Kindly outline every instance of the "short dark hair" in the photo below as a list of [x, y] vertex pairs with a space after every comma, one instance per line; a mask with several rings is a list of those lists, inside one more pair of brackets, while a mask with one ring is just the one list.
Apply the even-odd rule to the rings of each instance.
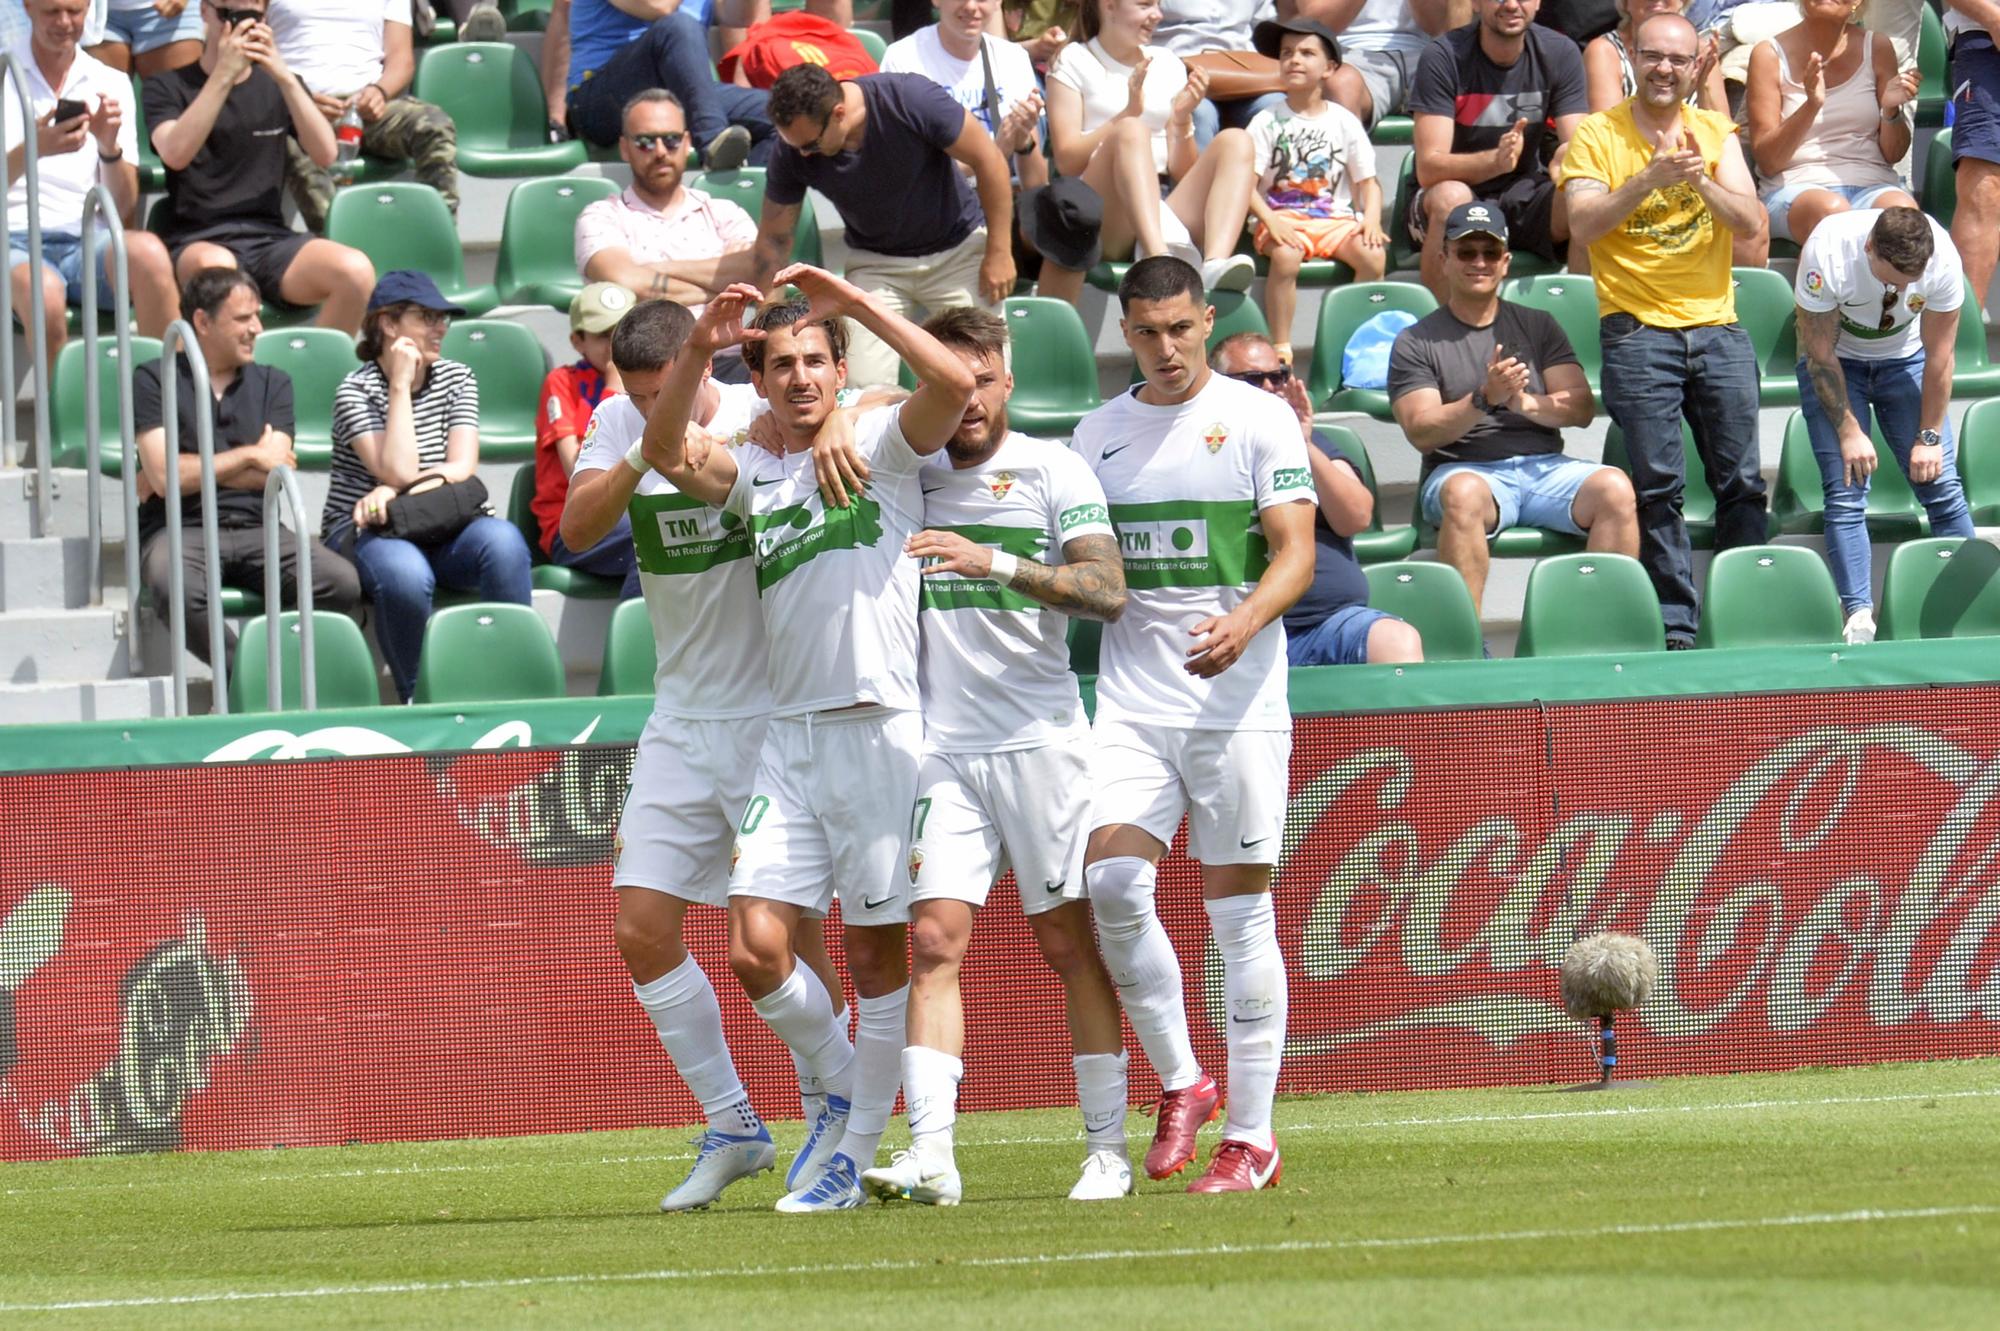
[[1907, 275], [1921, 274], [1927, 267], [1934, 253], [1934, 240], [1930, 218], [1915, 207], [1890, 207], [1882, 210], [1868, 237], [1875, 255], [1899, 273]]
[[213, 319], [231, 296], [238, 290], [247, 290], [261, 301], [261, 292], [253, 278], [240, 268], [219, 266], [200, 269], [186, 283], [179, 297], [182, 313], [191, 320], [197, 311]]
[[646, 373], [661, 369], [676, 357], [685, 346], [695, 325], [695, 317], [686, 307], [672, 300], [657, 298], [636, 303], [614, 327], [611, 336], [611, 354], [614, 365], [622, 373]]
[[771, 86], [766, 113], [772, 124], [781, 126], [801, 118], [825, 120], [842, 95], [839, 84], [826, 69], [817, 64], [801, 63], [784, 70]]
[[923, 330], [948, 348], [978, 354], [1005, 368], [1008, 363], [1010, 347], [1009, 331], [1004, 317], [970, 306], [947, 308], [931, 316], [922, 326]]
[[414, 302], [397, 302], [365, 312], [354, 352], [363, 364], [379, 360], [391, 340], [384, 332], [384, 325], [397, 323], [409, 310], [424, 307]]
[[687, 115], [685, 105], [676, 94], [665, 88], [654, 87], [641, 90], [627, 99], [621, 108], [619, 125], [622, 133], [631, 113], [640, 106], [662, 103], [669, 104], [680, 110], [685, 124]]
[[1185, 261], [1168, 255], [1156, 255], [1138, 261], [1130, 267], [1120, 283], [1118, 291], [1121, 312], [1127, 312], [1134, 301], [1152, 301], [1167, 300], [1185, 293], [1199, 306], [1205, 304], [1206, 293], [1200, 272]]
[[1226, 354], [1243, 351], [1258, 345], [1276, 347], [1266, 334], [1250, 330], [1244, 330], [1230, 335], [1220, 340], [1210, 351], [1208, 359], [1211, 368], [1219, 369]]
[[[748, 328], [768, 333], [775, 330], [793, 330], [795, 334], [798, 325], [805, 324], [822, 329], [828, 340], [830, 349], [836, 363], [845, 362], [848, 338], [844, 322], [837, 318], [811, 320], [809, 304], [801, 299], [764, 305], [748, 324]], [[762, 338], [743, 343], [742, 354], [746, 367], [757, 373], [763, 373], [765, 342]]]

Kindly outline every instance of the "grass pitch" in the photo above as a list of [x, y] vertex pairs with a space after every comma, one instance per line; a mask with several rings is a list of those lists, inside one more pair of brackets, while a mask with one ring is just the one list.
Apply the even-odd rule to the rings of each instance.
[[[1519, 1090], [1327, 1097], [1280, 1102], [1283, 1186], [1260, 1196], [1191, 1197], [1176, 1184], [1145, 1183], [1128, 1202], [1082, 1206], [1064, 1200], [1083, 1154], [1073, 1111], [979, 1115], [960, 1123], [967, 1203], [954, 1210], [880, 1205], [842, 1216], [776, 1216], [776, 1174], [734, 1187], [712, 1212], [664, 1217], [653, 1208], [692, 1158], [683, 1133], [661, 1131], [355, 1148], [133, 1158], [0, 1168], [0, 1326], [786, 1326], [1165, 1328], [1320, 1327], [2000, 1327], [2000, 1060], [1680, 1080], [1590, 1096]], [[799, 1133], [781, 1125], [781, 1161]]]

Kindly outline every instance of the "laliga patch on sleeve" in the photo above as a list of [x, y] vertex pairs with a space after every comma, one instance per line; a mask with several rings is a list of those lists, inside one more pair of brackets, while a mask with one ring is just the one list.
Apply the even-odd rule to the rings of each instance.
[[1823, 291], [1825, 284], [1824, 276], [1816, 269], [1807, 271], [1805, 283], [1807, 291], [1812, 294], [1817, 295]]

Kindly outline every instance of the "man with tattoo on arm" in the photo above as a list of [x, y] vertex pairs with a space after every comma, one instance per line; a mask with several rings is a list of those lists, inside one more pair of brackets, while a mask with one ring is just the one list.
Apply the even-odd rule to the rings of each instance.
[[1662, 13], [1640, 24], [1633, 56], [1639, 91], [1613, 108], [1584, 117], [1560, 169], [1573, 239], [1588, 246], [1599, 299], [1603, 354], [1602, 397], [1625, 438], [1639, 507], [1639, 556], [1659, 593], [1668, 648], [1692, 647], [1699, 614], [1690, 547], [1682, 512], [1685, 468], [1680, 421], [1685, 416], [1717, 502], [1715, 546], [1720, 550], [1765, 540], [1766, 500], [1758, 449], [1758, 366], [1751, 340], [1736, 318], [1731, 260], [1733, 236], [1755, 230], [1764, 216], [1729, 116], [1686, 106], [1700, 55], [1696, 30], [1684, 17]]
[[873, 1196], [955, 1206], [963, 1191], [952, 1148], [957, 1092], [963, 1071], [964, 1021], [958, 979], [978, 911], [1001, 872], [1013, 867], [1021, 905], [1042, 954], [1063, 984], [1088, 1151], [1072, 1200], [1116, 1199], [1133, 1190], [1125, 1142], [1126, 1077], [1117, 998], [1096, 948], [1084, 895], [1083, 856], [1089, 829], [1088, 726], [1066, 646], [1067, 616], [1115, 622], [1126, 600], [1123, 565], [1102, 489], [1089, 467], [1065, 446], [1009, 431], [1006, 405], [1012, 386], [1006, 321], [988, 312], [961, 307], [932, 317], [923, 328], [961, 358], [974, 376], [974, 394], [945, 452], [921, 472], [926, 528], [907, 542], [907, 552], [926, 560], [920, 617], [925, 753], [911, 825], [912, 971], [902, 1077], [913, 1143], [887, 1167], [864, 1172], [862, 1184]]
[[1930, 517], [1932, 535], [1970, 537], [1975, 533], [1955, 464], [1955, 442], [1947, 416], [1964, 283], [1960, 259], [1944, 227], [1913, 207], [1835, 213], [1817, 225], [1802, 252], [1795, 283], [1802, 411], [1824, 482], [1826, 553], [1846, 618], [1844, 639], [1851, 644], [1874, 641], [1876, 627], [1872, 610], [1870, 545], [1864, 517], [1870, 478], [1878, 459], [1868, 426], [1870, 411]]

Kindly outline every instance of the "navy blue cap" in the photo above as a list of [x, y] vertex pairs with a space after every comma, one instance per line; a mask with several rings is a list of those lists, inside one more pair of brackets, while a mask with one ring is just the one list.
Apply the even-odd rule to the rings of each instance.
[[1504, 215], [1496, 203], [1475, 199], [1455, 207], [1446, 220], [1444, 238], [1447, 243], [1454, 242], [1464, 236], [1478, 234], [1488, 235], [1506, 245], [1509, 241], [1508, 231]]
[[394, 270], [380, 275], [368, 302], [367, 311], [371, 312], [395, 304], [409, 304], [459, 317], [467, 315], [466, 309], [448, 302], [429, 275], [416, 270]]

